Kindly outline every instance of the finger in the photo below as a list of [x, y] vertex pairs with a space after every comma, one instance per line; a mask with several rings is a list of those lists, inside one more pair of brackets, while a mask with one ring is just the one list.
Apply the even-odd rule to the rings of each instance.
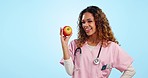
[[62, 37], [63, 33], [63, 30], [60, 26], [60, 34]]
[[72, 32], [69, 36], [68, 35], [66, 40], [69, 40], [72, 35]]
[[64, 36], [63, 36], [64, 40], [68, 37]]

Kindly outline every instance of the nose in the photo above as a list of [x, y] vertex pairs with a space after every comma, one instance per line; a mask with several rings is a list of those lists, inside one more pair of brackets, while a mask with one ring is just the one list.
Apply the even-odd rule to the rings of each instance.
[[85, 27], [89, 26], [88, 22], [86, 22], [81, 25], [84, 27]]

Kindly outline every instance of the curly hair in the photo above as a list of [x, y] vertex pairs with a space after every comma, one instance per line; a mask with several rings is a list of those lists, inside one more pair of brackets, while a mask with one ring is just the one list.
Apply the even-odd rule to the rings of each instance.
[[113, 32], [112, 31], [107, 18], [106, 17], [106, 16], [99, 7], [95, 6], [90, 6], [86, 8], [82, 11], [81, 12], [79, 15], [78, 22], [78, 33], [77, 46], [81, 47], [86, 41], [88, 38], [88, 37], [84, 30], [82, 26], [82, 22], [81, 21], [84, 13], [88, 12], [92, 14], [94, 18], [96, 27], [97, 29], [96, 28], [97, 33], [97, 37], [99, 40], [100, 41], [103, 43], [105, 43], [103, 42], [108, 43], [110, 41], [114, 42], [118, 44], [118, 42], [114, 36]]

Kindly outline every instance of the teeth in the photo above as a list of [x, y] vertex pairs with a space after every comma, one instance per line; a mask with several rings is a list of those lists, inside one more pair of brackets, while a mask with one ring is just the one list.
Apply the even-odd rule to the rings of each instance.
[[91, 29], [91, 27], [87, 27], [85, 30], [87, 31]]

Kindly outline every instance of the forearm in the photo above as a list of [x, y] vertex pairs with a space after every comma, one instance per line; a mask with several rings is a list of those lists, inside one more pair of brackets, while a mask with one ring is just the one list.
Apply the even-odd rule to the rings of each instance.
[[68, 36], [64, 36], [63, 34], [63, 30], [64, 29], [60, 28], [60, 35], [61, 43], [63, 51], [63, 56], [64, 60], [71, 58], [70, 57], [68, 47], [68, 42], [72, 34]]
[[125, 70], [121, 77], [122, 78], [132, 78], [135, 74], [136, 73], [133, 67], [132, 66], [131, 64], [127, 69], [128, 70]]
[[62, 45], [63, 53], [63, 59], [66, 60], [70, 58], [68, 47], [68, 43], [67, 45]]
[[65, 60], [64, 61], [64, 66], [67, 73], [71, 76], [72, 76], [74, 67], [74, 65], [72, 61], [71, 56], [69, 59]]

